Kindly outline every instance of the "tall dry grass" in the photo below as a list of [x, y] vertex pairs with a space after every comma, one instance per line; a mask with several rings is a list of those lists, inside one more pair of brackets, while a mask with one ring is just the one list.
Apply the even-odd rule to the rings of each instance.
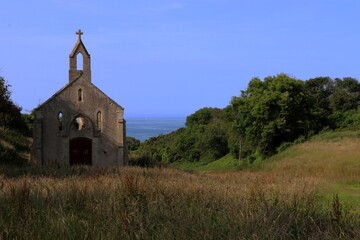
[[345, 180], [348, 178], [360, 178], [360, 138], [336, 138], [331, 140], [323, 141], [316, 140], [316, 139], [294, 147], [285, 152], [275, 156], [275, 161], [269, 162], [268, 166], [273, 170], [289, 172], [297, 176], [313, 176], [328, 180]]
[[359, 200], [360, 192], [360, 139], [357, 132], [354, 136], [347, 132], [336, 132], [316, 136], [313, 140], [294, 146], [286, 151], [273, 157], [270, 161], [263, 161], [261, 169], [267, 172], [278, 173], [285, 173], [298, 178], [317, 178], [318, 186], [324, 199], [330, 201], [334, 194], [338, 194], [341, 200], [347, 205], [346, 209], [355, 213], [360, 212], [360, 204]]
[[320, 204], [317, 198], [319, 178], [310, 176], [292, 176], [282, 172], [196, 173], [184, 172], [172, 169], [145, 169], [130, 167], [119, 169], [71, 168], [35, 168], [29, 167], [20, 169], [2, 169], [0, 180], [0, 239], [7, 239], [342, 239], [356, 238], [359, 234], [359, 219], [343, 210], [341, 201], [337, 197], [327, 206]]

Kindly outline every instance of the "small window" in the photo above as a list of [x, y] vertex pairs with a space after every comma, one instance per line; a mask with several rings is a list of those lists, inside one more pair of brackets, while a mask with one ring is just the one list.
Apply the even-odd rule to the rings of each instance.
[[81, 88], [78, 90], [78, 101], [81, 101], [79, 102], [83, 101], [83, 92]]
[[80, 51], [77, 55], [77, 70], [83, 70], [83, 56], [81, 52]]
[[101, 123], [102, 125], [101, 120], [101, 114], [100, 110], [97, 114], [97, 130], [101, 131]]
[[58, 115], [58, 128], [60, 132], [63, 128], [63, 115], [61, 111], [60, 111]]

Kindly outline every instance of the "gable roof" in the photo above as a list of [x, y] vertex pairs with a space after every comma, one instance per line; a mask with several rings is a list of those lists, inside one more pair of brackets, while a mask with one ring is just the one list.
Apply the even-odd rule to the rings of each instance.
[[81, 39], [82, 38], [79, 38], [76, 43], [71, 53], [70, 52], [70, 57], [74, 57], [75, 55], [78, 51], [78, 49], [82, 47], [85, 52], [86, 55], [90, 57], [90, 55], [87, 50], [84, 44]]
[[[80, 75], [74, 80], [72, 81], [67, 84], [53, 95], [43, 103], [39, 105], [39, 106], [34, 109], [36, 110], [40, 110], [46, 105], [54, 98], [59, 95], [64, 91], [70, 87], [74, 84], [74, 82], [78, 81], [81, 77], [83, 73], [84, 72], [80, 71]], [[115, 101], [105, 94], [105, 93], [92, 83], [90, 82], [86, 82], [88, 83], [97, 91], [98, 91], [105, 96], [114, 104], [122, 110], [124, 110], [124, 108]]]

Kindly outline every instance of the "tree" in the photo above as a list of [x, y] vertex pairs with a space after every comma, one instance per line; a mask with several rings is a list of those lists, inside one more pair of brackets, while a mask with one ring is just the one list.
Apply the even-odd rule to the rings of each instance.
[[[317, 78], [309, 79], [305, 84], [310, 97], [311, 105], [310, 109], [312, 117], [312, 128], [315, 133], [326, 127], [335, 128], [349, 124], [352, 120], [351, 114], [355, 114], [356, 111], [360, 102], [360, 85], [356, 79], [348, 77], [342, 79], [338, 78], [334, 80], [328, 77], [319, 77]], [[342, 121], [348, 122], [346, 124]]]
[[355, 109], [357, 108], [360, 100], [360, 86], [357, 80], [353, 78], [348, 77], [348, 78], [339, 79], [335, 79], [334, 84], [334, 89], [332, 93], [329, 97], [329, 103], [330, 107], [334, 113], [335, 112], [338, 111], [343, 112]]
[[315, 133], [321, 130], [325, 127], [331, 125], [329, 117], [332, 113], [330, 106], [330, 100], [329, 102], [330, 97], [333, 93], [335, 87], [334, 82], [330, 77], [319, 77], [310, 79], [305, 82], [306, 91], [308, 92], [310, 104], [311, 108], [310, 109], [312, 118], [311, 121], [312, 128]]
[[140, 140], [137, 139], [133, 137], [129, 136], [127, 136], [126, 139], [127, 146], [129, 151], [132, 151], [137, 150], [140, 146], [140, 142], [141, 144]]
[[304, 82], [290, 77], [284, 74], [280, 74], [273, 77], [266, 77], [263, 82], [258, 78], [252, 79], [249, 83], [247, 90], [241, 92], [240, 97], [234, 97], [231, 102], [232, 107], [234, 111], [236, 127], [238, 134], [250, 145], [254, 147], [254, 151], [257, 150], [264, 156], [269, 156], [276, 152], [276, 148], [283, 142], [293, 141], [300, 136], [306, 136], [310, 129], [309, 97], [306, 91]]
[[11, 98], [11, 93], [9, 89], [11, 86], [6, 82], [4, 78], [0, 77], [0, 126], [3, 127], [13, 128], [21, 124], [23, 121], [21, 117], [21, 108], [12, 102]]
[[36, 116], [35, 115], [35, 109], [34, 109], [29, 113], [31, 114], [23, 113], [22, 115], [21, 113], [23, 122], [22, 120], [21, 126], [19, 126], [20, 129], [23, 134], [28, 136], [31, 137], [33, 133], [33, 125], [35, 121]]
[[201, 125], [205, 125], [209, 124], [212, 120], [220, 117], [221, 115], [221, 109], [215, 108], [210, 108], [206, 107], [199, 110], [187, 117], [186, 122], [186, 126]]
[[216, 160], [226, 155], [229, 151], [228, 142], [228, 138], [225, 125], [222, 121], [218, 120], [212, 122], [205, 128], [203, 133], [198, 137], [195, 147], [200, 154], [201, 158], [208, 160], [206, 161], [211, 161]]

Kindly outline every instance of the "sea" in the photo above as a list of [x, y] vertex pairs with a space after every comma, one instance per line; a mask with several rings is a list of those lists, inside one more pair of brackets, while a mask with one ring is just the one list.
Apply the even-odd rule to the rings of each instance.
[[185, 127], [186, 118], [184, 117], [182, 118], [179, 117], [175, 118], [126, 118], [126, 135], [132, 137], [136, 138], [142, 142], [152, 137], [153, 137], [170, 133], [180, 128]]

